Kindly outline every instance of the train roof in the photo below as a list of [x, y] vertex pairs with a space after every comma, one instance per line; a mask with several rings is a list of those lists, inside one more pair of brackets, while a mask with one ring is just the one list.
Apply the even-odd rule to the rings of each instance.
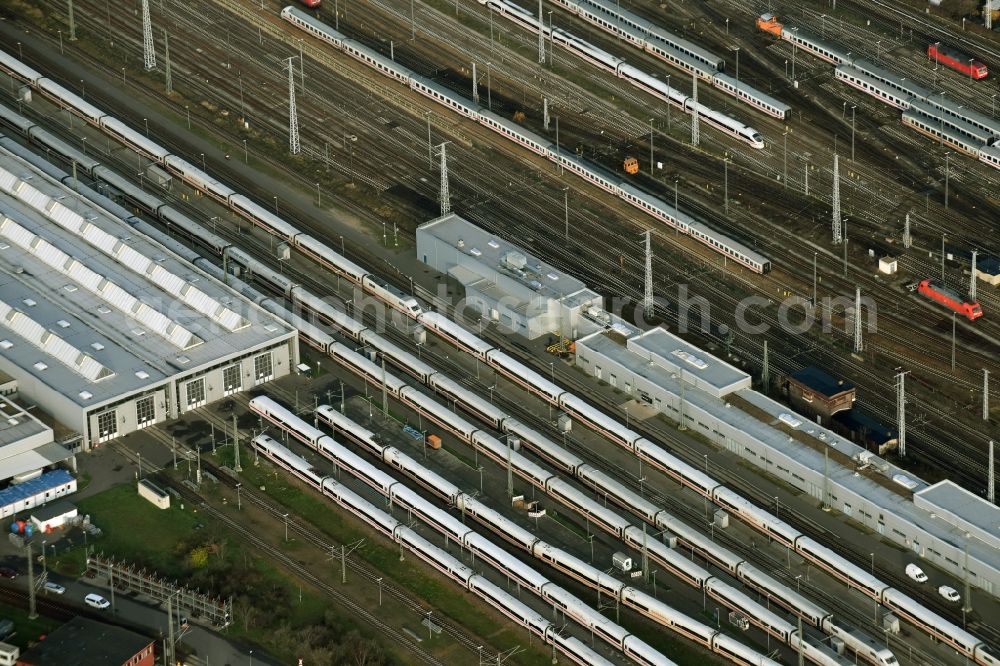
[[715, 74], [715, 78], [735, 87], [738, 87], [740, 91], [786, 114], [791, 111], [791, 106], [745, 83], [740, 82], [736, 79], [728, 74], [721, 72]]
[[975, 63], [982, 64], [979, 60], [970, 54], [959, 49], [943, 44], [941, 42], [937, 42], [928, 45], [928, 49], [934, 47], [937, 52], [941, 54], [959, 61], [963, 63], [966, 63], [971, 60]]
[[966, 137], [979, 141], [984, 145], [991, 144], [996, 137], [994, 133], [971, 123], [959, 117], [942, 112], [940, 108], [918, 99], [910, 99], [910, 114], [918, 113], [930, 120], [936, 121], [955, 130]]
[[724, 64], [724, 59], [704, 48], [684, 38], [677, 36], [654, 23], [644, 19], [633, 13], [621, 8], [618, 3], [614, 3], [609, 0], [581, 0], [580, 4], [601, 14], [612, 17], [618, 17], [641, 27], [642, 32], [631, 27], [626, 23], [618, 22], [618, 28], [640, 37], [653, 38], [683, 52], [688, 51], [707, 61], [716, 63], [717, 70]]

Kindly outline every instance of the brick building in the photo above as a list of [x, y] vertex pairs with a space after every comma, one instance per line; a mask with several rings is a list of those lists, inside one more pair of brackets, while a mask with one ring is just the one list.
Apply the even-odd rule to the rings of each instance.
[[154, 666], [154, 640], [138, 633], [116, 626], [78, 616], [53, 631], [44, 639], [21, 654], [17, 662], [19, 666]]

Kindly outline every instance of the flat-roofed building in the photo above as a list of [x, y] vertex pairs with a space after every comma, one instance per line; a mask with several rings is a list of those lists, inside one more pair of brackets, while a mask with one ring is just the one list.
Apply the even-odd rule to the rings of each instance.
[[546, 334], [556, 334], [573, 339], [604, 326], [594, 322], [595, 318], [603, 316], [603, 298], [576, 278], [561, 271], [524, 250], [454, 214], [449, 214], [419, 226], [417, 230], [417, 256], [424, 263], [458, 281], [465, 289], [466, 304], [501, 327], [530, 339], [534, 339]]
[[0, 151], [0, 370], [18, 380], [18, 394], [38, 404], [61, 423], [83, 434], [83, 449], [162, 421], [286, 374], [298, 363], [297, 331], [134, 229], [128, 223], [6, 151]]
[[805, 414], [819, 417], [819, 422], [829, 426], [831, 417], [838, 413], [852, 408], [856, 398], [856, 389], [851, 382], [836, 378], [818, 367], [807, 367], [789, 374], [786, 381], [789, 399], [793, 407]]
[[0, 482], [12, 479], [16, 482], [25, 481], [40, 475], [44, 469], [66, 462], [72, 467], [74, 457], [72, 452], [53, 441], [53, 430], [42, 422], [34, 415], [8, 397], [0, 395]]

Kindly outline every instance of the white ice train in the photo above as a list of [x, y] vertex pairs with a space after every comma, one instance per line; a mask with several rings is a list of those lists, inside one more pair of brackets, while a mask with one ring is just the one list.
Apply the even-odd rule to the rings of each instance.
[[464, 564], [445, 550], [432, 544], [404, 524], [336, 481], [317, 472], [310, 463], [267, 435], [259, 435], [250, 443], [256, 451], [363, 520], [387, 537], [400, 544], [486, 602], [507, 617], [582, 666], [593, 664], [611, 666], [611, 662], [606, 659], [575, 637], [562, 633], [554, 623]]
[[[709, 227], [654, 196], [642, 192], [626, 181], [564, 150], [558, 150], [552, 142], [467, 100], [439, 85], [350, 40], [295, 8], [286, 8], [281, 14], [292, 24], [309, 32], [384, 73], [396, 72], [414, 90], [472, 119], [539, 154], [560, 164], [577, 175], [619, 197], [665, 224], [699, 241], [712, 250], [758, 274], [771, 271], [770, 260], [743, 244]], [[0, 68], [26, 81], [62, 106], [77, 111], [80, 115], [187, 182], [230, 208], [264, 230], [288, 243], [320, 263], [358, 283], [363, 288], [409, 316], [420, 312], [416, 301], [375, 280], [373, 276], [314, 237], [304, 233], [278, 216], [159, 145], [47, 78], [4, 51], [0, 51]]]
[[[517, 438], [524, 445], [559, 469], [575, 475], [588, 485], [651, 523], [676, 535], [706, 558], [828, 634], [843, 637], [848, 648], [872, 663], [885, 666], [896, 662], [889, 650], [834, 620], [832, 613], [822, 609], [736, 555], [721, 547], [644, 499], [531, 428], [525, 425], [360, 323], [313, 296], [285, 276], [262, 265], [251, 258], [235, 253], [231, 257], [299, 305], [352, 339], [379, 353], [386, 359], [492, 426]], [[556, 479], [547, 481], [539, 477], [536, 466], [529, 475], [535, 486], [545, 490], [631, 546], [641, 550], [644, 541], [641, 530], [614, 516], [597, 502], [573, 492], [563, 492], [564, 483]], [[711, 576], [701, 568], [655, 540], [646, 545], [651, 557], [691, 584], [702, 588]], [[782, 619], [774, 625], [765, 624], [768, 618], [758, 603], [749, 608], [734, 605], [731, 599], [712, 594], [722, 602], [744, 613], [772, 635], [787, 638], [792, 627]], [[470, 424], [456, 421], [449, 429], [471, 444], [475, 432]], [[512, 454], [512, 466], [522, 475], [528, 472], [520, 466], [521, 456]], [[431, 492], [443, 487], [435, 480], [427, 486]], [[401, 386], [390, 378], [391, 390], [399, 392]], [[380, 369], [372, 367], [371, 372], [382, 378]], [[456, 418], [451, 411], [438, 418]], [[495, 444], [493, 448], [504, 452], [501, 444]]]
[[538, 373], [439, 314], [425, 311], [418, 319], [422, 324], [453, 344], [488, 364], [509, 379], [548, 401], [667, 474], [677, 481], [714, 502], [745, 522], [778, 541], [837, 578], [860, 590], [924, 631], [984, 666], [997, 666], [1000, 662], [984, 641], [934, 612], [921, 606], [902, 592], [898, 591], [768, 512], [754, 505], [715, 480], [589, 404], [575, 394], [563, 390]]
[[538, 20], [537, 16], [510, 0], [478, 0], [483, 4], [526, 29], [536, 33], [540, 31], [547, 38], [595, 66], [619, 77], [668, 103], [673, 104], [688, 114], [694, 114], [696, 104], [700, 120], [733, 137], [744, 142], [757, 149], [763, 148], [765, 144], [762, 136], [756, 130], [689, 97], [621, 59], [578, 37], [560, 28], [551, 28]]
[[[622, 38], [628, 43], [672, 65], [709, 82], [718, 89], [772, 116], [784, 119], [791, 110], [790, 106], [722, 72], [723, 59], [691, 42], [675, 35], [608, 0], [551, 0], [557, 4], [604, 30]], [[498, 4], [497, 0], [478, 0], [482, 4]]]
[[[749, 666], [777, 666], [775, 662], [706, 624], [692, 619], [643, 592], [627, 586], [612, 576], [545, 542], [509, 520], [397, 449], [379, 444], [374, 434], [331, 408], [325, 406], [316, 412], [319, 419], [374, 455], [418, 481], [431, 492], [483, 524], [509, 542], [562, 572], [595, 589], [608, 598], [614, 598], [685, 637], [695, 641], [733, 663]], [[602, 635], [612, 644], [628, 645], [622, 629], [565, 592], [561, 591], [533, 568], [520, 562], [446, 512], [435, 507], [408, 488], [346, 449], [268, 397], [257, 397], [250, 401], [251, 409], [320, 453], [391, 499], [393, 504], [406, 508], [452, 540], [469, 548], [522, 585], [562, 608], [566, 614]], [[731, 596], [739, 593], [718, 580], [721, 595]], [[792, 632], [795, 627], [775, 617], [774, 626], [784, 623], [783, 631]], [[632, 646], [630, 656], [643, 652], [637, 644]], [[809, 645], [806, 654], [817, 649]], [[840, 662], [822, 661], [816, 663], [831, 664]]]
[[[714, 251], [759, 273], [768, 273], [771, 268], [770, 260], [743, 244], [707, 226], [656, 197], [639, 190], [624, 179], [556, 146], [552, 141], [498, 115], [366, 47], [295, 7], [286, 7], [280, 14], [286, 21], [364, 63], [384, 75], [392, 77], [449, 109], [481, 124], [526, 148], [561, 165], [566, 169], [622, 199], [671, 227], [698, 240]], [[725, 115], [706, 109], [700, 112], [704, 122], [721, 123], [720, 128], [751, 143], [761, 141], [759, 134]], [[692, 101], [666, 85], [656, 81], [658, 94], [689, 110]], [[640, 77], [639, 71], [625, 65], [630, 76]]]
[[[421, 311], [417, 301], [406, 295], [371, 292], [387, 300], [387, 304], [412, 317], [446, 341], [482, 360], [527, 390], [575, 415], [586, 424], [660, 467], [680, 482], [711, 499], [719, 484], [560, 387], [519, 361], [439, 314]], [[781, 523], [787, 535], [781, 542], [792, 545], [799, 554], [894, 610], [903, 618], [946, 643], [981, 666], [994, 666], [1000, 663], [985, 642], [869, 575], [845, 558], [822, 547], [812, 539], [778, 520], [765, 511], [747, 503], [739, 517], [762, 531], [773, 533]], [[278, 226], [287, 224], [228, 188], [204, 176], [208, 182], [205, 190], [225, 202], [273, 234], [297, 241], [299, 246], [327, 268], [364, 287], [364, 277], [370, 273], [312, 237], [288, 227], [286, 236]], [[0, 50], [0, 67], [25, 80], [49, 96], [97, 123], [105, 114]], [[87, 172], [109, 182], [119, 181], [119, 190], [141, 202], [142, 195], [126, 181], [116, 176], [91, 157], [85, 156], [31, 123], [27, 132], [33, 140], [41, 141], [53, 151], [73, 158], [81, 169], [92, 168]], [[302, 339], [325, 351], [332, 339], [319, 328], [303, 321]], [[192, 229], [191, 236], [223, 255], [229, 251], [232, 245], [202, 229]], [[168, 168], [195, 185], [193, 175], [203, 172], [175, 157]], [[168, 225], [182, 221], [185, 217], [167, 205], [149, 209]], [[126, 142], [138, 149], [145, 137], [131, 130]], [[146, 155], [166, 165], [166, 159]], [[246, 201], [238, 208], [234, 202]]]
[[[253, 411], [301, 441], [386, 497], [392, 504], [405, 508], [432, 528], [442, 532], [448, 539], [469, 549], [496, 567], [499, 571], [559, 608], [568, 616], [640, 664], [674, 666], [673, 662], [641, 640], [544, 576], [480, 535], [444, 510], [438, 508], [405, 485], [347, 449], [268, 397], [260, 395], [249, 402]], [[744, 663], [757, 664], [756, 660]], [[431, 562], [440, 568], [439, 562]]]

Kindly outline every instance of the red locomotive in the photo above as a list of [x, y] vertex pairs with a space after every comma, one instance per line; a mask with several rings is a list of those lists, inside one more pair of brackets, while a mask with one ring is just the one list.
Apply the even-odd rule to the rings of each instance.
[[940, 42], [929, 44], [927, 51], [928, 56], [941, 63], [974, 79], [984, 79], [988, 74], [987, 66], [966, 53], [944, 46]]
[[963, 297], [939, 283], [925, 278], [919, 283], [918, 288], [919, 293], [965, 316], [971, 321], [983, 316], [983, 311], [981, 306], [978, 302], [970, 303]]

